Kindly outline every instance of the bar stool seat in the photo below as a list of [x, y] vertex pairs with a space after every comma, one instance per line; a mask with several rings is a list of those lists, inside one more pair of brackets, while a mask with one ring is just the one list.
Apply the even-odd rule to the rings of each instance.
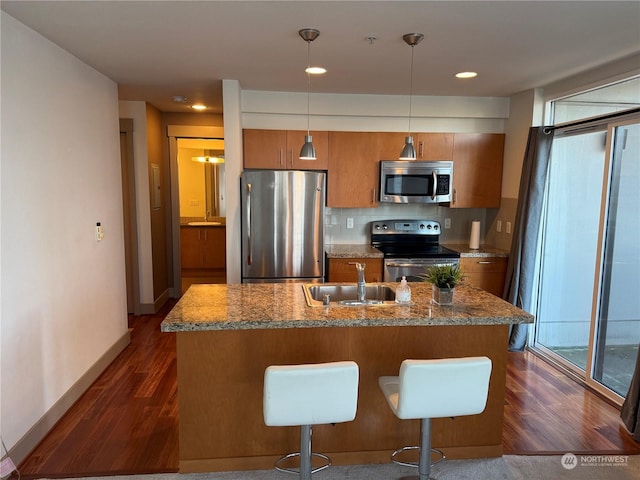
[[[264, 381], [263, 412], [265, 424], [269, 426], [301, 426], [300, 451], [283, 456], [276, 463], [275, 468], [280, 471], [299, 474], [300, 480], [310, 480], [312, 474], [331, 465], [331, 460], [326, 455], [313, 453], [311, 443], [312, 425], [352, 421], [356, 416], [359, 373], [358, 365], [351, 361], [326, 363], [295, 365], [269, 366], [265, 371]], [[283, 461], [294, 456], [300, 456], [300, 470], [295, 470], [279, 466]], [[311, 467], [311, 455], [322, 457], [327, 463], [315, 469]]]
[[[400, 419], [421, 419], [421, 435], [420, 446], [403, 447], [393, 452], [391, 458], [394, 463], [418, 468], [419, 480], [428, 480], [432, 464], [431, 459], [431, 450], [442, 456], [434, 464], [445, 459], [443, 452], [431, 448], [431, 418], [437, 418], [470, 415], [482, 413], [486, 406], [492, 363], [488, 357], [466, 357], [459, 358], [428, 360], [404, 360], [401, 365], [399, 375], [379, 377], [379, 385], [393, 413]], [[396, 460], [397, 454], [410, 449], [421, 450], [418, 464]]]

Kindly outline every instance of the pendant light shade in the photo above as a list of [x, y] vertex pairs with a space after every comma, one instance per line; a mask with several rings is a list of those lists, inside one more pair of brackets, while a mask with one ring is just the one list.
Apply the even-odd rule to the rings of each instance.
[[316, 160], [316, 155], [315, 148], [312, 142], [312, 135], [305, 135], [305, 142], [301, 149], [299, 158], [302, 160]]
[[320, 34], [319, 30], [313, 29], [303, 29], [299, 31], [300, 37], [307, 42], [307, 66], [306, 70], [307, 74], [307, 122], [307, 134], [305, 137], [305, 142], [301, 149], [299, 157], [302, 160], [316, 160], [316, 154], [309, 128], [310, 118], [310, 75], [309, 71], [310, 67], [310, 43], [316, 39]]
[[405, 143], [404, 147], [401, 152], [399, 159], [402, 160], [414, 160], [417, 158], [412, 136], [406, 136], [405, 139]]
[[414, 64], [413, 55], [413, 48], [423, 40], [424, 35], [420, 33], [408, 33], [403, 36], [403, 39], [407, 45], [411, 46], [411, 58], [410, 81], [409, 110], [409, 125], [408, 134], [405, 140], [405, 144], [399, 157], [400, 160], [416, 160], [416, 153], [413, 141], [413, 137], [411, 135], [411, 120], [412, 106], [413, 62]]

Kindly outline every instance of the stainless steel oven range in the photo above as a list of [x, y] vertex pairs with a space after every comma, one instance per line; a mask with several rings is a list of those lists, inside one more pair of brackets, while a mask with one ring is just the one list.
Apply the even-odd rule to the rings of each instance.
[[396, 282], [401, 280], [402, 276], [406, 276], [408, 281], [420, 281], [419, 276], [424, 273], [427, 267], [438, 264], [459, 264], [459, 253], [438, 244], [441, 231], [440, 223], [436, 221], [415, 219], [401, 219], [399, 220], [387, 220], [371, 222], [371, 245], [377, 248], [384, 253], [384, 264], [383, 281], [390, 282]]

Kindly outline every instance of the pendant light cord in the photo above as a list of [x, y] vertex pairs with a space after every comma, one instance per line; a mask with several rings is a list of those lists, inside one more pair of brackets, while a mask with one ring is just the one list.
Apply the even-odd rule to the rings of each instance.
[[414, 46], [416, 45], [411, 45], [411, 55], [410, 78], [410, 86], [409, 109], [409, 127], [408, 136], [411, 136], [411, 128], [412, 106], [412, 101], [413, 79], [414, 57]]
[[310, 82], [311, 74], [309, 73], [310, 65], [310, 40], [307, 40], [307, 47], [308, 45], [307, 54], [307, 69], [306, 74], [307, 72], [308, 85], [307, 105], [308, 109], [307, 122], [307, 135], [310, 136]]

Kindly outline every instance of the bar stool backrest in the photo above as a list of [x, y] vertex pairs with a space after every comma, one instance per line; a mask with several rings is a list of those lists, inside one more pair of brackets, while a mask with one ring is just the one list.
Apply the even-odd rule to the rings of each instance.
[[351, 421], [355, 418], [357, 405], [359, 372], [357, 363], [350, 361], [341, 361], [328, 363], [278, 366], [270, 366], [265, 370], [263, 411], [265, 424], [269, 426], [291, 426], [324, 424]]
[[402, 419], [435, 418], [469, 415], [481, 413], [485, 409], [488, 393], [489, 382], [492, 366], [491, 360], [486, 357], [467, 357], [461, 358], [426, 360], [404, 360], [401, 365], [399, 376], [399, 387], [397, 416]]

